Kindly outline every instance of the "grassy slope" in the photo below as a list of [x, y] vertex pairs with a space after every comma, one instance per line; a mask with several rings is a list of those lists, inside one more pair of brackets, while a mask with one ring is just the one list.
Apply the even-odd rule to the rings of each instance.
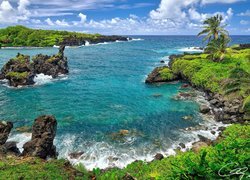
[[[64, 160], [57, 160], [45, 161], [35, 158], [16, 158], [8, 157], [0, 161], [0, 177], [3, 179], [19, 179], [21, 178], [28, 179], [90, 179], [95, 176], [98, 179], [111, 180], [120, 179], [127, 173], [140, 180], [151, 179], [196, 179], [200, 178], [207, 179], [219, 179], [218, 171], [223, 167], [228, 164], [230, 165], [221, 172], [223, 173], [228, 173], [229, 171], [238, 167], [242, 168], [246, 167], [250, 168], [250, 125], [232, 125], [223, 132], [222, 136], [214, 146], [204, 147], [198, 154], [191, 151], [185, 152], [178, 152], [176, 156], [171, 156], [159, 161], [155, 161], [148, 163], [141, 161], [135, 162], [122, 169], [112, 169], [102, 173], [99, 169], [95, 169], [92, 173], [86, 171], [83, 166], [79, 166], [75, 169]], [[244, 174], [250, 175], [250, 170]], [[231, 162], [239, 164], [238, 165], [234, 164], [230, 166]], [[238, 175], [232, 177], [240, 177]]]
[[101, 35], [97, 34], [88, 34], [72, 32], [63, 31], [47, 30], [30, 29], [23, 26], [14, 26], [12, 27], [8, 27], [4, 29], [0, 29], [0, 46], [4, 47], [4, 46], [8, 47], [21, 46], [31, 46], [48, 47], [50, 46], [57, 45], [61, 42], [62, 42], [65, 37], [75, 37], [80, 38], [93, 39]]

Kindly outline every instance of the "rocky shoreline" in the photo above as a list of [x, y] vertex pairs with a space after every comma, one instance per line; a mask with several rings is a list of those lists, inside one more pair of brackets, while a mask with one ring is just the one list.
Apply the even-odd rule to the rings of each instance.
[[[157, 67], [150, 73], [144, 83], [151, 84], [162, 82], [170, 82], [178, 80], [179, 81], [183, 81], [187, 83], [194, 88], [205, 93], [205, 99], [209, 102], [209, 106], [202, 105], [200, 108], [200, 112], [204, 114], [211, 113], [215, 116], [215, 120], [219, 122], [222, 122], [226, 124], [239, 123], [244, 123], [246, 118], [248, 118], [244, 111], [242, 109], [243, 103], [243, 99], [236, 98], [232, 100], [228, 100], [227, 98], [222, 95], [218, 93], [213, 93], [207, 89], [195, 86], [191, 81], [180, 72], [179, 74], [174, 74], [173, 78], [165, 79], [163, 77], [161, 73], [162, 69], [166, 69], [170, 72], [172, 73], [172, 66], [174, 61], [178, 58], [179, 58], [189, 54], [187, 53], [183, 53], [185, 54], [177, 55], [172, 55], [169, 57], [170, 61], [169, 60], [168, 66], [158, 67]], [[181, 95], [184, 96], [192, 96], [189, 94], [185, 94], [185, 93]]]

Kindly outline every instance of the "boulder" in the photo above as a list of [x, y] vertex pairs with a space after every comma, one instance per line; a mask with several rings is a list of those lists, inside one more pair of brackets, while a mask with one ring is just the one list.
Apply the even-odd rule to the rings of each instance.
[[213, 142], [209, 139], [203, 136], [198, 134], [198, 138], [200, 139], [200, 142], [203, 142], [209, 145]]
[[1, 123], [0, 121], [0, 145], [1, 145], [5, 144], [7, 140], [11, 130], [13, 127], [13, 123], [9, 122], [2, 121]]
[[200, 108], [200, 112], [204, 114], [206, 114], [210, 112], [210, 108], [209, 107], [205, 105], [201, 105]]
[[164, 157], [162, 154], [158, 153], [154, 156], [154, 160], [162, 160]]
[[17, 144], [16, 142], [12, 141], [8, 142], [6, 142], [3, 146], [2, 144], [2, 149], [4, 149], [5, 156], [7, 154], [11, 154], [17, 156], [21, 155], [20, 154], [20, 150], [18, 149], [16, 144]]
[[183, 143], [179, 143], [179, 145], [182, 149], [186, 148], [185, 144]]
[[159, 62], [164, 64], [165, 62], [166, 61], [162, 60]]
[[24, 149], [22, 155], [25, 156], [34, 156], [39, 157], [43, 159], [46, 159], [47, 157], [56, 158], [57, 156], [56, 148], [53, 144], [54, 139], [56, 134], [57, 123], [56, 119], [52, 116], [46, 115], [36, 118], [32, 128], [32, 137], [30, 141], [24, 144], [23, 149]]
[[208, 145], [204, 142], [196, 142], [192, 144], [192, 150], [196, 153], [198, 153], [203, 147], [207, 147]]

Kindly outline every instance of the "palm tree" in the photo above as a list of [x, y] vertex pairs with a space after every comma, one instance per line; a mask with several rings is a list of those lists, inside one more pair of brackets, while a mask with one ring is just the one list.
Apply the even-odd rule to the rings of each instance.
[[222, 15], [216, 14], [218, 15], [208, 18], [203, 22], [204, 26], [203, 25], [204, 30], [199, 33], [198, 36], [200, 36], [204, 34], [207, 34], [203, 40], [203, 41], [207, 41], [207, 39], [209, 43], [212, 39], [217, 40], [219, 37], [219, 35], [228, 36], [228, 30], [227, 32], [224, 28], [228, 25], [221, 25], [223, 19]]
[[210, 41], [205, 49], [205, 51], [209, 53], [209, 54], [208, 58], [209, 57], [214, 61], [219, 62], [217, 61], [222, 61], [224, 58], [226, 53], [226, 49], [229, 42], [230, 42], [230, 38], [229, 37], [224, 35], [220, 35], [217, 39], [214, 39]]

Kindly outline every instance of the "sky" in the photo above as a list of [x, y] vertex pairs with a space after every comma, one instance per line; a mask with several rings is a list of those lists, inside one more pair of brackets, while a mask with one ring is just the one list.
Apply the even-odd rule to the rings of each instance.
[[227, 29], [232, 35], [250, 35], [250, 0], [0, 0], [0, 28], [15, 25], [22, 25], [33, 28], [46, 29], [66, 30], [89, 33], [113, 34], [122, 35], [192, 35], [196, 34], [201, 30], [203, 20], [216, 14], [221, 14], [224, 18], [223, 23], [228, 24]]

